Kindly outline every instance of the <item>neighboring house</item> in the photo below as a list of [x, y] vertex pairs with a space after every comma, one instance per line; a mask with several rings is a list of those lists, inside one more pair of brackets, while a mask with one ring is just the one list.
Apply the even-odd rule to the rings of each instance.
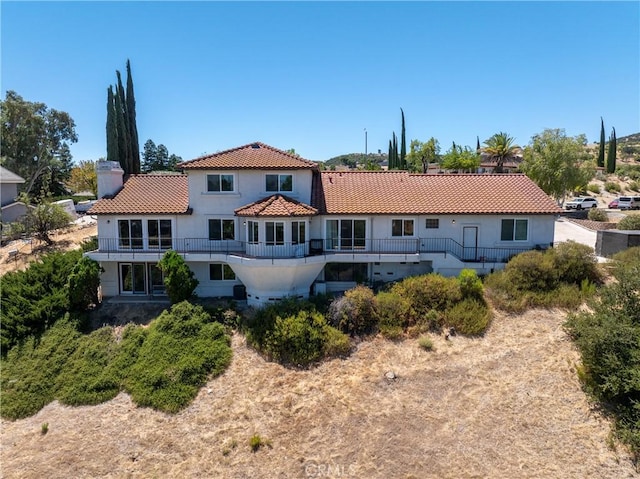
[[2, 223], [11, 223], [16, 221], [27, 213], [29, 207], [25, 203], [16, 201], [18, 194], [18, 185], [25, 183], [23, 178], [1, 166], [0, 167], [0, 187], [1, 209], [1, 219]]
[[98, 218], [98, 249], [87, 254], [105, 268], [101, 280], [103, 296], [162, 293], [162, 274], [155, 265], [166, 250], [173, 249], [181, 253], [199, 281], [197, 295], [207, 297], [238, 296], [245, 291], [249, 305], [260, 305], [291, 296], [303, 298], [312, 293], [345, 291], [359, 282], [386, 282], [433, 271], [455, 276], [464, 268], [472, 268], [483, 274], [503, 267], [510, 257], [525, 250], [550, 247], [554, 238], [554, 218], [562, 210], [525, 175], [416, 175], [403, 171], [319, 171], [317, 164], [261, 143], [255, 143], [181, 163], [184, 175], [133, 175], [122, 185], [123, 172], [115, 162], [103, 162], [98, 168], [99, 200], [88, 212]]

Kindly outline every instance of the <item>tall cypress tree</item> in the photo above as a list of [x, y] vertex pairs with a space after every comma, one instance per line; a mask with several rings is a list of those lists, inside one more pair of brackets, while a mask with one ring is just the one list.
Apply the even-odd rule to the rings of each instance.
[[405, 125], [405, 118], [404, 113], [401, 107], [401, 115], [402, 119], [401, 128], [401, 135], [400, 158], [400, 169], [406, 169], [406, 148]]
[[389, 140], [388, 151], [388, 169], [390, 170], [394, 169], [393, 160], [392, 144], [392, 140]]
[[133, 173], [131, 158], [129, 147], [130, 145], [129, 140], [125, 98], [124, 91], [121, 80], [120, 72], [116, 71], [118, 81], [115, 94], [115, 101], [116, 123], [118, 135], [118, 155], [119, 161], [126, 175], [128, 175]]
[[477, 136], [477, 143], [476, 152], [479, 153], [481, 149], [480, 141], [479, 140], [479, 136]]
[[611, 174], [615, 173], [616, 165], [616, 155], [617, 143], [615, 131], [615, 128], [612, 128], [612, 133], [609, 140], [609, 144], [606, 169], [607, 173]]
[[601, 129], [600, 136], [599, 151], [597, 161], [597, 166], [600, 167], [604, 167], [605, 155], [605, 134], [604, 125], [602, 117], [601, 118]]
[[129, 144], [129, 150], [131, 157], [132, 173], [136, 174], [140, 173], [140, 156], [138, 136], [136, 121], [135, 99], [130, 65], [130, 61], [127, 60], [126, 68], [127, 72], [126, 104]]
[[107, 112], [106, 134], [107, 136], [107, 160], [112, 161], [119, 162], [118, 149], [117, 127], [116, 120], [115, 102], [113, 89], [110, 85], [108, 89]]

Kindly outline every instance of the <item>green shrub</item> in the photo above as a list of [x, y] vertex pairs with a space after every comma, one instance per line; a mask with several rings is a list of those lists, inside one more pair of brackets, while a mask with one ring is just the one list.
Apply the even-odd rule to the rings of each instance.
[[558, 244], [552, 249], [546, 251], [545, 255], [551, 257], [560, 282], [579, 285], [585, 278], [593, 283], [597, 283], [601, 282], [601, 273], [598, 266], [598, 262], [593, 249], [586, 245], [570, 240]]
[[484, 288], [481, 279], [477, 276], [477, 272], [472, 269], [463, 269], [458, 276], [458, 280], [461, 293], [463, 298], [469, 298], [482, 299], [484, 292]]
[[488, 326], [491, 319], [491, 312], [486, 303], [482, 300], [471, 298], [466, 298], [455, 305], [445, 313], [446, 322], [449, 326], [453, 326], [457, 333], [473, 336], [483, 334]]
[[373, 332], [377, 324], [376, 307], [376, 299], [375, 295], [371, 289], [363, 285], [359, 285], [354, 288], [345, 292], [344, 296], [336, 299], [332, 302], [329, 308], [328, 316], [332, 325], [344, 332], [352, 335], [367, 334]]
[[261, 447], [266, 446], [271, 447], [271, 442], [267, 439], [262, 438], [259, 434], [255, 434], [250, 438], [249, 443], [249, 445], [251, 449], [252, 452], [257, 452]]
[[64, 370], [67, 360], [76, 349], [80, 335], [73, 322], [67, 318], [59, 321], [50, 328], [37, 340], [33, 336], [21, 344], [12, 348], [2, 362], [2, 374], [0, 378], [0, 388], [2, 392], [2, 401], [0, 401], [0, 413], [2, 417], [13, 420], [33, 415], [43, 407], [55, 399], [58, 375]]
[[608, 263], [609, 268], [613, 275], [617, 278], [626, 270], [630, 268], [640, 267], [640, 246], [636, 247], [632, 247], [617, 253], [612, 257], [612, 261]]
[[115, 357], [117, 348], [111, 327], [105, 327], [79, 338], [74, 353], [67, 359], [64, 369], [57, 378], [58, 388], [56, 396], [62, 403], [70, 405], [89, 405], [101, 403], [114, 397], [120, 392], [120, 384], [117, 376], [107, 370], [107, 365]]
[[69, 304], [70, 308], [79, 311], [85, 310], [92, 304], [99, 304], [98, 291], [100, 283], [100, 275], [104, 270], [97, 261], [91, 259], [83, 256], [76, 264], [70, 273], [68, 281]]
[[168, 295], [172, 303], [177, 303], [191, 298], [199, 282], [194, 276], [194, 274], [181, 256], [173, 250], [169, 250], [163, 256], [158, 265], [165, 275], [164, 284]]
[[49, 424], [45, 422], [41, 426], [41, 433], [42, 435], [46, 435], [48, 432], [49, 428]]
[[418, 344], [423, 350], [428, 351], [432, 351], [434, 346], [432, 341], [430, 337], [426, 336], [421, 336], [418, 340]]
[[640, 192], [640, 182], [636, 181], [631, 181], [628, 185], [629, 190], [637, 192]]
[[604, 210], [596, 208], [591, 208], [588, 212], [588, 219], [592, 221], [604, 222], [608, 221], [608, 216], [606, 212]]
[[409, 300], [393, 292], [382, 291], [376, 295], [376, 312], [379, 322], [378, 326], [381, 334], [388, 339], [398, 339], [403, 333], [405, 329], [415, 324], [416, 320], [415, 314]]
[[327, 357], [347, 355], [350, 349], [350, 344], [348, 336], [328, 324], [325, 317], [315, 309], [312, 303], [305, 301], [297, 301], [293, 299], [286, 300], [245, 314], [243, 318], [243, 328], [249, 344], [273, 360], [287, 365], [306, 366]]
[[637, 459], [640, 459], [640, 298], [637, 293], [640, 289], [640, 265], [636, 264], [632, 267], [621, 271], [618, 280], [603, 289], [600, 300], [592, 302], [590, 310], [569, 316], [566, 326], [581, 353], [583, 366], [582, 377], [586, 389], [615, 414], [619, 437], [628, 442]]
[[529, 251], [517, 255], [508, 262], [505, 268], [505, 272], [514, 288], [521, 291], [549, 291], [556, 287], [557, 283], [557, 277], [553, 260], [549, 255], [539, 251]]
[[586, 188], [587, 190], [588, 191], [596, 194], [600, 194], [601, 192], [600, 186], [597, 184], [593, 183], [589, 183]]
[[80, 247], [82, 251], [83, 252], [87, 252], [94, 251], [98, 250], [98, 237], [94, 236], [89, 239], [81, 243]]
[[81, 256], [81, 252], [79, 250], [63, 253], [53, 253], [43, 256], [41, 261], [31, 263], [27, 270], [7, 273], [2, 278], [2, 293], [0, 297], [0, 309], [2, 313], [2, 318], [0, 322], [1, 348], [3, 356], [14, 345], [32, 335], [39, 335], [65, 315], [69, 308], [69, 298], [67, 286], [69, 275]]
[[149, 326], [147, 335], [140, 347], [136, 361], [130, 367], [124, 384], [134, 401], [141, 406], [148, 406], [167, 412], [175, 412], [186, 406], [196, 395], [200, 387], [205, 383], [209, 376], [221, 374], [230, 363], [231, 357], [230, 338], [225, 334], [224, 327], [218, 323], [211, 323], [209, 315], [200, 307], [186, 302], [182, 302], [165, 311]]
[[640, 214], [629, 214], [618, 223], [618, 230], [640, 230]]
[[459, 301], [462, 297], [459, 283], [456, 278], [447, 278], [435, 273], [425, 275], [406, 278], [392, 287], [391, 292], [395, 293], [407, 299], [418, 317], [424, 316], [428, 315], [431, 310], [443, 311]]
[[621, 190], [620, 185], [616, 182], [606, 181], [604, 187], [607, 192], [614, 193], [619, 193]]

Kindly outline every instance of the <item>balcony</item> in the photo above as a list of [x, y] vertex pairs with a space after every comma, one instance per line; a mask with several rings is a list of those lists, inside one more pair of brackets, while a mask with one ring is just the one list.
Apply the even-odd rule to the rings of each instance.
[[153, 254], [161, 255], [170, 248], [180, 253], [193, 253], [213, 255], [232, 255], [260, 259], [304, 258], [309, 256], [343, 254], [356, 255], [360, 254], [375, 255], [396, 254], [401, 255], [427, 253], [438, 253], [452, 256], [464, 262], [487, 263], [504, 263], [517, 254], [534, 248], [530, 247], [466, 247], [450, 238], [381, 239], [315, 239], [302, 243], [283, 242], [279, 243], [249, 242], [231, 240], [215, 241], [204, 238], [174, 238], [163, 243], [143, 241], [142, 239], [126, 241], [116, 238], [99, 238], [96, 253], [104, 253], [108, 257], [112, 254], [144, 255]]

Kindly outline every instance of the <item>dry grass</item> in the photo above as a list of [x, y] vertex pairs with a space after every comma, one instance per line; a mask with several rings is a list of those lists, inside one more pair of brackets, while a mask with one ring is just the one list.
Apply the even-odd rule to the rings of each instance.
[[[433, 337], [434, 351], [425, 353], [414, 340], [393, 343], [379, 338], [361, 343], [355, 353], [347, 360], [333, 360], [307, 371], [290, 370], [264, 360], [245, 345], [241, 336], [233, 336], [234, 362], [223, 375], [207, 384], [189, 408], [174, 416], [136, 407], [125, 393], [99, 406], [71, 408], [52, 403], [32, 417], [14, 422], [2, 421], [0, 457], [3, 477], [146, 477], [293, 478], [318, 477], [401, 478], [528, 478], [618, 478], [636, 476], [625, 448], [609, 449], [609, 423], [590, 407], [575, 375], [576, 352], [562, 329], [562, 313], [536, 311], [520, 316], [497, 315], [489, 332], [481, 339]], [[248, 442], [254, 434], [268, 439], [272, 447], [252, 452]], [[41, 435], [41, 424], [49, 423], [48, 434]], [[394, 380], [384, 377], [391, 370], [398, 376]]]
[[[34, 238], [32, 244], [19, 240], [13, 241], [6, 245], [0, 248], [0, 276], [12, 271], [20, 271], [25, 270], [30, 263], [37, 260], [42, 256], [48, 253], [56, 251], [66, 251], [78, 248], [86, 239], [97, 235], [97, 225], [95, 223], [88, 225], [74, 225], [69, 227], [54, 231], [50, 236], [53, 241], [53, 245], [49, 245]], [[9, 257], [9, 251], [18, 250], [17, 256]]]

